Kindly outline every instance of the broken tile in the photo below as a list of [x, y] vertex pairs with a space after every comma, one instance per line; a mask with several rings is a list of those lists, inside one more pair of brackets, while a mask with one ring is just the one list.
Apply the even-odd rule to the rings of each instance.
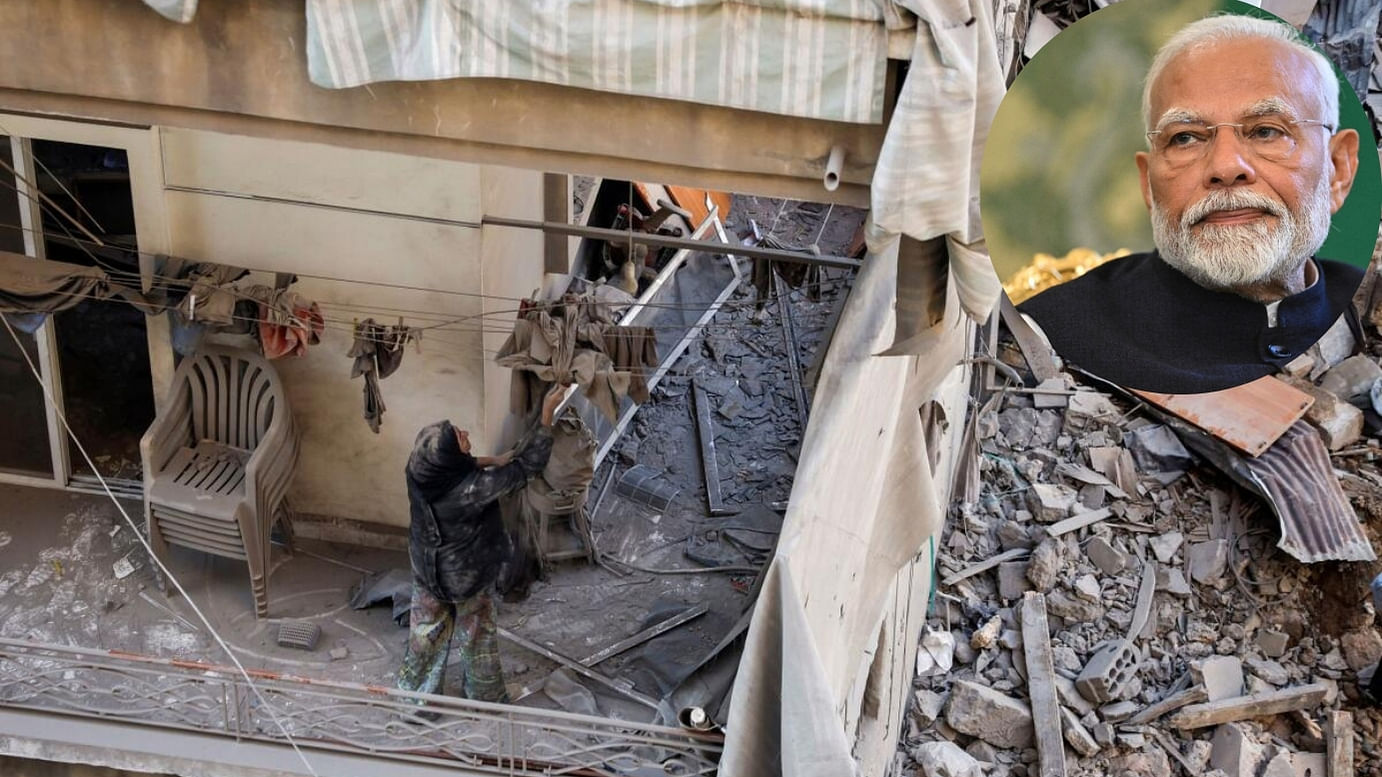
[[1114, 575], [1123, 570], [1127, 563], [1127, 558], [1126, 554], [1114, 547], [1102, 537], [1097, 536], [1090, 540], [1086, 548], [1087, 557], [1098, 569], [1106, 575]]
[[1257, 633], [1256, 641], [1263, 654], [1270, 658], [1279, 658], [1283, 656], [1287, 649], [1289, 642], [1289, 636], [1284, 632], [1272, 629], [1263, 629]]
[[1204, 687], [1208, 697], [1207, 701], [1212, 702], [1242, 695], [1244, 681], [1241, 660], [1235, 656], [1213, 656], [1191, 662], [1192, 675], [1198, 683]]
[[1229, 546], [1227, 540], [1220, 539], [1192, 544], [1188, 551], [1188, 559], [1192, 580], [1204, 585], [1214, 585], [1223, 578], [1227, 566]]
[[1163, 563], [1170, 563], [1183, 542], [1183, 536], [1178, 530], [1150, 537], [1148, 541], [1157, 559]]
[[1026, 703], [974, 682], [956, 679], [951, 685], [951, 690], [945, 713], [945, 720], [954, 730], [982, 739], [998, 748], [1019, 749], [1030, 747], [1035, 741], [1030, 708]]

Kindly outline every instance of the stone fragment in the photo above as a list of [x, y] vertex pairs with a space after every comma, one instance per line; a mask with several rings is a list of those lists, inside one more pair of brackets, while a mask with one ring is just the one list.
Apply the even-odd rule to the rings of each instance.
[[1263, 748], [1241, 723], [1226, 723], [1216, 727], [1211, 741], [1212, 749], [1209, 765], [1212, 769], [1222, 770], [1228, 777], [1255, 777], [1256, 771], [1265, 755]]
[[1314, 346], [1308, 351], [1318, 355], [1324, 369], [1335, 366], [1350, 356], [1354, 349], [1356, 342], [1346, 317], [1339, 317]]
[[1011, 448], [1018, 450], [1023, 450], [1029, 447], [1036, 432], [1038, 413], [1034, 408], [1022, 408], [1008, 407], [998, 414], [998, 427]]
[[1174, 557], [1176, 552], [1183, 543], [1183, 535], [1177, 531], [1167, 532], [1167, 533], [1150, 537], [1148, 541], [1151, 548], [1158, 561], [1165, 563], [1170, 563]]
[[1294, 770], [1293, 777], [1323, 777], [1328, 774], [1326, 754], [1322, 753], [1292, 752], [1290, 756], [1291, 764]]
[[1144, 735], [1138, 732], [1121, 732], [1116, 735], [1116, 742], [1125, 748], [1134, 750], [1142, 748], [1146, 745], [1146, 739]]
[[1095, 623], [1103, 617], [1105, 610], [1101, 605], [1073, 597], [1061, 590], [1055, 590], [1046, 596], [1047, 609], [1050, 614], [1058, 616], [1069, 622], [1078, 623]]
[[1026, 525], [1017, 521], [1009, 520], [1001, 523], [996, 533], [1002, 550], [1009, 550], [1017, 548], [1032, 548], [1035, 544], [1030, 535]]
[[956, 731], [980, 738], [998, 748], [1019, 749], [1030, 747], [1035, 740], [1030, 708], [1026, 703], [974, 682], [965, 680], [956, 680], [951, 685], [950, 696], [946, 706], [945, 720]]
[[932, 741], [911, 748], [908, 753], [919, 766], [924, 777], [984, 777], [984, 771], [979, 761], [951, 741]]
[[1003, 648], [1010, 650], [1016, 650], [1022, 646], [1022, 634], [1017, 630], [1006, 629], [1001, 632], [998, 642]]
[[1376, 665], [1382, 656], [1382, 639], [1375, 630], [1369, 627], [1356, 631], [1349, 632], [1340, 637], [1340, 646], [1349, 669], [1358, 672], [1367, 667]]
[[1028, 563], [1024, 561], [1001, 562], [997, 571], [998, 588], [1000, 598], [1009, 600], [1020, 599], [1029, 588], [1027, 576], [1027, 569]]
[[955, 662], [964, 665], [968, 665], [974, 662], [977, 656], [976, 652], [969, 644], [968, 640], [963, 638], [959, 632], [951, 631], [952, 640], [955, 647], [954, 658]]
[[976, 650], [982, 650], [994, 644], [1002, 630], [1002, 618], [996, 614], [974, 632], [969, 641], [970, 646]]
[[1261, 773], [1260, 777], [1296, 777], [1295, 769], [1289, 752], [1281, 752], [1269, 760], [1265, 768]]
[[1282, 631], [1271, 629], [1263, 629], [1257, 633], [1256, 642], [1258, 646], [1267, 657], [1275, 659], [1283, 656], [1289, 645], [1289, 635]]
[[1187, 762], [1192, 766], [1191, 774], [1199, 774], [1207, 768], [1212, 752], [1213, 746], [1209, 741], [1201, 740], [1195, 740], [1189, 743], [1188, 750], [1184, 755]]
[[993, 764], [998, 762], [999, 755], [993, 746], [980, 739], [976, 739], [964, 750], [977, 760], [983, 763]]
[[1097, 742], [1102, 746], [1109, 746], [1113, 744], [1115, 740], [1116, 732], [1114, 728], [1111, 724], [1102, 722], [1095, 725], [1091, 728], [1091, 732]]
[[1235, 656], [1214, 656], [1191, 662], [1192, 677], [1205, 688], [1209, 702], [1242, 696], [1244, 680], [1241, 660]]
[[1048, 523], [1059, 521], [1069, 516], [1078, 499], [1078, 492], [1073, 488], [1064, 484], [1034, 483], [1027, 494], [1027, 504], [1037, 521]]
[[1319, 382], [1320, 388], [1333, 394], [1345, 402], [1361, 407], [1370, 403], [1369, 393], [1374, 382], [1382, 377], [1382, 369], [1370, 356], [1359, 354], [1345, 359], [1325, 373]]
[[1141, 752], [1126, 754], [1110, 760], [1113, 775], [1130, 775], [1134, 777], [1172, 777], [1171, 765], [1168, 757], [1164, 751], [1154, 745]]
[[329, 654], [332, 660], [344, 660], [349, 654], [348, 647], [340, 646], [330, 650]]
[[1315, 401], [1307, 410], [1304, 417], [1320, 434], [1325, 446], [1332, 451], [1339, 450], [1357, 441], [1361, 437], [1364, 425], [1364, 414], [1359, 408], [1342, 400], [1334, 394], [1316, 386], [1308, 380], [1290, 379], [1289, 384], [1313, 396]]
[[1060, 542], [1054, 538], [1048, 538], [1036, 547], [1028, 561], [1026, 574], [1034, 589], [1043, 593], [1050, 591], [1055, 584], [1060, 574]]
[[1099, 709], [1099, 713], [1105, 722], [1112, 723], [1118, 723], [1131, 717], [1139, 711], [1141, 705], [1129, 700], [1125, 700], [1105, 705]]
[[1100, 749], [1092, 734], [1084, 727], [1074, 713], [1062, 705], [1061, 709], [1062, 727], [1066, 742], [1077, 752], [1084, 757], [1094, 756]]
[[1164, 591], [1177, 596], [1189, 596], [1192, 592], [1180, 568], [1160, 565], [1156, 573], [1156, 590]]
[[915, 717], [919, 725], [924, 728], [930, 727], [940, 716], [946, 700], [945, 695], [926, 689], [918, 689], [913, 692], [916, 713]]
[[1101, 594], [1101, 589], [1098, 581], [1092, 574], [1085, 574], [1077, 578], [1074, 583], [1074, 590], [1076, 595], [1088, 601], [1096, 603], [1100, 602]]
[[1255, 675], [1270, 684], [1278, 687], [1286, 685], [1290, 682], [1289, 672], [1277, 661], [1252, 658], [1248, 658], [1245, 663], [1250, 671]]
[[1054, 680], [1058, 696], [1061, 703], [1074, 709], [1081, 717], [1095, 710], [1094, 705], [1082, 696], [1078, 691], [1073, 680], [1060, 674], [1055, 674]]
[[1038, 409], [1055, 408], [1065, 408], [1068, 404], [1068, 399], [1070, 395], [1066, 393], [1070, 387], [1064, 378], [1057, 376], [1041, 381], [1032, 392], [1033, 406]]
[[1188, 559], [1192, 579], [1203, 585], [1214, 585], [1222, 579], [1227, 568], [1228, 554], [1228, 541], [1221, 539], [1192, 544], [1188, 551]]
[[1093, 391], [1078, 391], [1069, 397], [1067, 405], [1067, 415], [1096, 419], [1109, 419], [1116, 418], [1120, 413], [1106, 395]]
[[1102, 537], [1097, 536], [1090, 540], [1086, 548], [1086, 554], [1090, 561], [1103, 573], [1110, 576], [1115, 575], [1123, 570], [1127, 563], [1127, 555], [1113, 546]]

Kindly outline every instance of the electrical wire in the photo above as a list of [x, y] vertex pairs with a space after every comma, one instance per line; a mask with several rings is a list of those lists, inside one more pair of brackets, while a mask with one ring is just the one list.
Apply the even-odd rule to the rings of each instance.
[[214, 627], [183, 586], [154, 552], [153, 548], [115, 495], [70, 425], [51, 392], [15, 331], [4, 316], [0, 318], [39, 384], [58, 419], [120, 514], [164, 576], [186, 600], [210, 635], [228, 656], [266, 712], [282, 733], [309, 773], [314, 777], [319, 777], [318, 773], [235, 654]]

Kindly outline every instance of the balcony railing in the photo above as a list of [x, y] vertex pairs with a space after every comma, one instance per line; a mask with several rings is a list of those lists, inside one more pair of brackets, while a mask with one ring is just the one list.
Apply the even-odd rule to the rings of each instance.
[[[287, 744], [289, 734], [310, 762], [314, 748], [341, 751], [381, 758], [463, 766], [472, 772], [511, 775], [626, 775], [632, 772], [677, 775], [713, 775], [723, 745], [721, 736], [618, 720], [398, 691], [392, 688], [315, 680], [250, 669], [254, 690], [236, 669], [210, 664], [0, 639], [0, 705], [87, 717], [114, 719], [233, 738]], [[429, 721], [416, 715], [422, 703], [438, 718]]]

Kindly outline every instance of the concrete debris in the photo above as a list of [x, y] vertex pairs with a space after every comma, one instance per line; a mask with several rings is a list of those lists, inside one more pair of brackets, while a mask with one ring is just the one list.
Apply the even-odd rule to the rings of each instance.
[[[1382, 638], [1372, 619], [1382, 608], [1382, 576], [1374, 607], [1367, 585], [1382, 567], [1305, 565], [1278, 549], [1279, 522], [1265, 502], [1196, 454], [1192, 455], [1168, 422], [1131, 399], [1088, 390], [1062, 376], [1042, 385], [1048, 390], [1075, 385], [1076, 393], [1008, 392], [975, 422], [994, 431], [978, 440], [979, 498], [958, 511], [941, 538], [943, 583], [930, 627], [955, 633], [952, 671], [917, 677], [910, 732], [899, 751], [904, 757], [926, 742], [950, 742], [983, 764], [987, 774], [1042, 775], [1037, 737], [1054, 732], [1048, 719], [1034, 726], [1033, 711], [1054, 697], [1068, 775], [1236, 777], [1348, 774], [1382, 777], [1382, 715], [1359, 705], [1359, 690], [1382, 657]], [[1288, 382], [1315, 397], [1315, 411], [1307, 419], [1333, 453], [1328, 458], [1370, 539], [1382, 522], [1382, 429], [1363, 428], [1360, 410], [1382, 373], [1375, 354], [1349, 358], [1331, 345], [1327, 357], [1316, 348]], [[1033, 673], [1028, 663], [1031, 635], [1019, 632], [1019, 602], [1034, 592], [1044, 597], [1050, 660]], [[1324, 771], [1326, 747], [1346, 747], [1351, 771]], [[1339, 707], [1358, 716], [1344, 725], [1357, 741], [1334, 735], [1327, 717]], [[1148, 605], [1137, 607], [1145, 570]], [[919, 764], [899, 777], [926, 774]]]
[[949, 631], [928, 629], [923, 634], [917, 656], [917, 675], [922, 677], [938, 674], [942, 675], [949, 672], [953, 665], [956, 649], [954, 635]]
[[923, 743], [909, 751], [913, 759], [920, 766], [925, 777], [984, 777], [984, 770], [979, 761], [953, 743], [945, 741]]
[[971, 681], [957, 680], [951, 683], [950, 697], [946, 706], [945, 720], [956, 731], [980, 738], [996, 747], [1021, 750], [1032, 746], [1034, 739], [1031, 711], [1025, 702]]

